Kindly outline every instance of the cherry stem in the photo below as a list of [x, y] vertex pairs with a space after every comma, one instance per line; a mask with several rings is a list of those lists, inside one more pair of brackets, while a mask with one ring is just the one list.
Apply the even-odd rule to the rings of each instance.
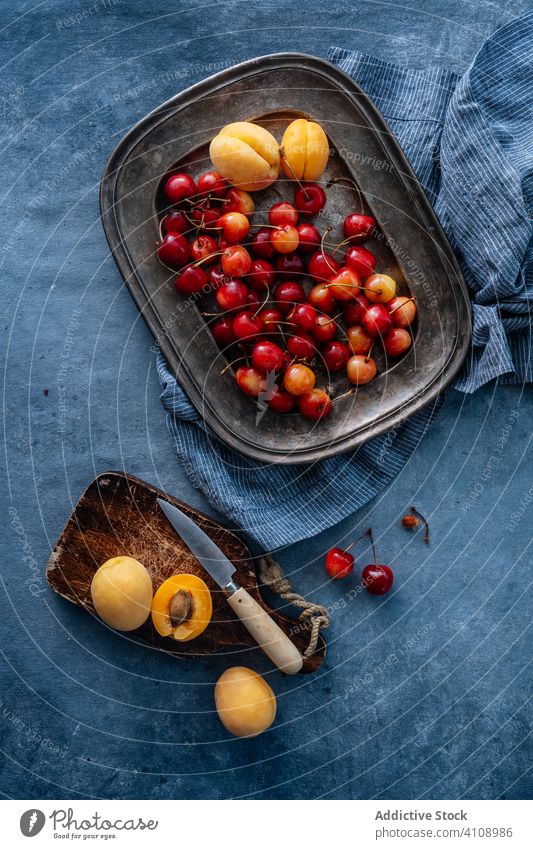
[[372, 529], [370, 526], [365, 534], [369, 536], [371, 544], [373, 555], [374, 560], [374, 564], [377, 564], [377, 556]]
[[298, 185], [304, 192], [306, 199], [309, 197], [305, 193], [305, 189], [300, 180], [295, 173], [292, 167], [288, 161], [285, 154], [283, 147], [280, 147], [279, 149], [281, 157], [294, 178], [298, 184]]
[[331, 179], [326, 186], [328, 187], [334, 184], [340, 183], [343, 181], [347, 182], [350, 184], [357, 194], [361, 210], [361, 214], [364, 214], [364, 206], [361, 192], [358, 186], [355, 181], [348, 177], [344, 176], [340, 176]]
[[229, 363], [221, 370], [220, 375], [223, 375], [225, 372], [243, 359], [245, 355], [244, 354], [237, 358], [233, 361]]
[[424, 540], [425, 544], [428, 544], [430, 539], [429, 534], [429, 525], [426, 519], [423, 514], [421, 514], [419, 510], [415, 507], [411, 505], [411, 512], [418, 516], [424, 524], [425, 530]]
[[267, 284], [266, 289], [266, 296], [263, 302], [260, 303], [256, 311], [253, 315], [254, 320], [255, 319], [260, 311], [266, 306], [270, 298], [270, 290]]
[[361, 540], [367, 536], [372, 533], [371, 528], [370, 528], [352, 542], [344, 551], [348, 551]]
[[369, 363], [368, 362], [371, 357], [370, 356], [372, 351], [375, 344], [375, 339], [374, 339], [368, 352], [367, 353], [365, 360], [365, 363]]
[[332, 399], [332, 403], [336, 403], [335, 402], [351, 395], [355, 394], [356, 390], [356, 387], [354, 387], [349, 390], [339, 395]]
[[162, 266], [163, 267], [171, 272], [175, 275], [179, 274], [180, 269], [173, 269], [164, 263], [157, 256], [158, 261]]
[[324, 249], [324, 242], [326, 235], [332, 231], [332, 227], [327, 227], [324, 232], [321, 239], [320, 248], [321, 253], [325, 262], [332, 272], [335, 273], [336, 269], [332, 267], [326, 256]]

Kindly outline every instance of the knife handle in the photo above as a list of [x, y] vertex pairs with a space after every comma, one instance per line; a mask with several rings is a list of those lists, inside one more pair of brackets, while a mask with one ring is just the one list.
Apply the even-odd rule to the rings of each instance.
[[301, 670], [303, 663], [303, 658], [294, 644], [269, 615], [244, 588], [240, 587], [228, 597], [227, 600], [232, 609], [265, 653], [278, 668], [287, 674], [292, 675], [297, 673]]

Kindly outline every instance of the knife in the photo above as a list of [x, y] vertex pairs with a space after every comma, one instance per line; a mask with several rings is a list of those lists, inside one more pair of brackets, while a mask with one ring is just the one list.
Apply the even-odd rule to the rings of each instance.
[[163, 500], [158, 498], [157, 502], [171, 525], [212, 578], [221, 588], [225, 595], [229, 605], [265, 653], [277, 667], [287, 674], [295, 674], [301, 670], [304, 660], [295, 645], [260, 605], [233, 577], [236, 567], [201, 528], [178, 508]]

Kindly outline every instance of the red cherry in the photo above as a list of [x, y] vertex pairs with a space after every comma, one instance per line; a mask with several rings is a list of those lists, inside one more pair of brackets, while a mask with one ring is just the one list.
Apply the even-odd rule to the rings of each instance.
[[359, 325], [355, 325], [348, 328], [346, 332], [349, 347], [352, 353], [357, 355], [368, 354], [370, 351], [374, 342], [374, 338], [367, 334], [363, 328]]
[[372, 337], [383, 336], [389, 331], [392, 326], [392, 319], [385, 306], [378, 304], [374, 304], [362, 313], [361, 322], [364, 330]]
[[321, 355], [325, 365], [330, 372], [337, 372], [344, 368], [350, 357], [350, 352], [347, 346], [339, 340], [333, 340], [325, 345], [321, 351]]
[[312, 359], [316, 353], [316, 343], [310, 335], [305, 333], [300, 333], [290, 337], [287, 344], [287, 347], [290, 353], [295, 357], [306, 359]]
[[305, 292], [301, 284], [296, 281], [287, 281], [279, 284], [275, 289], [274, 298], [278, 309], [285, 314], [288, 314], [296, 303], [304, 303], [306, 299]]
[[264, 374], [254, 367], [248, 366], [240, 366], [236, 372], [236, 380], [239, 387], [244, 393], [252, 397], [256, 397], [265, 389], [266, 383]]
[[394, 326], [404, 328], [410, 326], [416, 315], [416, 306], [413, 300], [404, 296], [396, 296], [386, 305], [391, 315]]
[[250, 256], [245, 248], [240, 245], [232, 245], [225, 249], [222, 255], [221, 264], [224, 271], [228, 275], [240, 278], [248, 274], [251, 269], [252, 261]]
[[204, 259], [216, 253], [217, 249], [217, 244], [213, 238], [208, 235], [202, 235], [193, 240], [190, 250], [192, 258], [196, 261]]
[[280, 347], [270, 340], [261, 340], [254, 345], [251, 356], [253, 365], [260, 370], [264, 372], [279, 371], [283, 364], [283, 352]]
[[298, 232], [295, 227], [287, 224], [285, 224], [272, 231], [271, 240], [273, 246], [276, 251], [281, 254], [290, 254], [295, 252], [299, 244], [299, 239]]
[[262, 332], [262, 322], [259, 316], [254, 316], [252, 313], [245, 310], [237, 314], [234, 318], [232, 327], [235, 337], [241, 341], [253, 339]]
[[328, 415], [332, 409], [332, 402], [328, 394], [322, 389], [315, 388], [308, 393], [299, 397], [299, 408], [301, 413], [307, 418], [315, 421], [319, 421]]
[[226, 182], [221, 174], [215, 171], [208, 171], [200, 175], [197, 180], [197, 192], [200, 197], [206, 197], [210, 195], [215, 198], [221, 199], [225, 198], [230, 185]]
[[358, 294], [352, 302], [347, 303], [344, 310], [344, 318], [347, 326], [355, 325], [360, 323], [364, 311], [370, 307], [371, 303], [365, 295]]
[[166, 182], [164, 187], [164, 191], [167, 198], [172, 204], [176, 204], [195, 195], [197, 191], [196, 184], [190, 175], [183, 173], [179, 173], [169, 177]]
[[272, 287], [275, 282], [276, 274], [271, 263], [266, 260], [260, 259], [253, 259], [250, 272], [246, 275], [246, 282], [255, 292], [263, 292]]
[[357, 213], [351, 213], [346, 218], [343, 225], [344, 235], [346, 239], [350, 239], [353, 243], [362, 242], [368, 239], [377, 223], [373, 217]]
[[304, 274], [305, 268], [303, 260], [299, 253], [296, 252], [291, 254], [278, 254], [274, 262], [275, 269], [279, 276], [286, 278], [297, 277]]
[[232, 326], [232, 322], [228, 317], [223, 317], [218, 320], [215, 323], [212, 327], [212, 332], [215, 339], [219, 345], [225, 347], [230, 345], [236, 341]]
[[377, 373], [377, 365], [374, 359], [366, 355], [352, 355], [348, 361], [347, 366], [347, 373], [349, 381], [353, 384], [358, 386], [367, 384], [374, 379]]
[[316, 309], [310, 303], [301, 303], [303, 304], [298, 304], [293, 308], [288, 317], [288, 320], [293, 324], [305, 331], [311, 331], [315, 326], [317, 315]]
[[288, 392], [282, 389], [276, 388], [268, 401], [269, 407], [274, 411], [280, 413], [287, 413], [293, 411], [295, 404], [295, 397]]
[[238, 212], [229, 212], [220, 216], [216, 225], [223, 229], [223, 236], [229, 244], [235, 244], [245, 239], [248, 234], [250, 227], [249, 219], [243, 214]]
[[337, 331], [337, 326], [335, 321], [329, 315], [318, 315], [316, 319], [314, 327], [311, 332], [314, 337], [318, 342], [323, 343], [329, 342], [334, 339]]
[[309, 302], [318, 310], [323, 313], [330, 314], [334, 311], [336, 304], [335, 298], [326, 284], [322, 283], [316, 285], [310, 290], [308, 298]]
[[175, 233], [168, 233], [156, 250], [157, 256], [161, 263], [174, 269], [178, 269], [184, 266], [191, 259], [191, 248], [188, 241], [183, 235]]
[[283, 315], [276, 307], [267, 307], [258, 314], [262, 321], [264, 332], [269, 333], [277, 333], [279, 330], [279, 324], [283, 319]]
[[387, 355], [393, 357], [399, 356], [403, 353], [408, 350], [412, 343], [411, 335], [408, 331], [402, 328], [396, 328], [394, 327], [388, 331], [383, 338], [383, 345]]
[[255, 256], [264, 259], [270, 259], [274, 256], [276, 252], [271, 242], [271, 230], [266, 228], [262, 228], [255, 233], [249, 244], [250, 249]]
[[353, 300], [360, 291], [361, 281], [356, 272], [346, 266], [344, 266], [329, 279], [329, 286], [335, 298], [344, 302]]
[[211, 287], [213, 291], [215, 291], [226, 282], [227, 282], [228, 278], [224, 273], [220, 264], [210, 266], [208, 273], [208, 280]]
[[254, 291], [248, 291], [247, 302], [248, 305], [257, 306], [262, 303], [262, 299], [258, 293]]
[[388, 592], [392, 586], [394, 577], [392, 569], [388, 565], [378, 564], [368, 564], [362, 571], [362, 584], [369, 593], [375, 595], [382, 595]]
[[276, 226], [285, 225], [296, 226], [298, 219], [298, 212], [292, 204], [288, 202], [281, 202], [273, 205], [269, 210], [268, 217], [270, 224]]
[[328, 574], [331, 578], [336, 580], [344, 578], [351, 574], [353, 570], [355, 561], [353, 556], [349, 552], [345, 551], [338, 547], [333, 547], [327, 552], [325, 560], [325, 567]]
[[239, 212], [245, 215], [249, 216], [254, 212], [255, 204], [251, 195], [246, 191], [232, 187], [229, 190], [226, 195], [224, 206], [224, 212]]
[[310, 256], [308, 267], [308, 273], [316, 283], [321, 283], [328, 280], [341, 268], [340, 264], [327, 252], [317, 251]]
[[226, 279], [226, 282], [216, 291], [216, 300], [221, 309], [226, 310], [232, 310], [242, 307], [247, 303], [248, 289], [242, 281], [231, 279]]
[[220, 210], [212, 208], [207, 204], [203, 204], [201, 205], [192, 207], [187, 213], [189, 217], [196, 226], [200, 228], [214, 228], [220, 216]]
[[192, 229], [192, 225], [187, 219], [183, 211], [181, 210], [171, 210], [162, 220], [162, 231], [165, 233], [175, 233], [184, 234]]
[[294, 197], [294, 204], [299, 212], [308, 215], [316, 215], [326, 204], [326, 195], [324, 189], [319, 185], [315, 183], [304, 183], [296, 191]]
[[364, 279], [373, 273], [376, 265], [376, 260], [373, 254], [364, 247], [354, 245], [345, 252], [344, 261], [346, 265], [354, 270], [360, 277]]
[[320, 246], [321, 238], [320, 233], [316, 227], [309, 223], [303, 223], [298, 226], [297, 229], [299, 236], [299, 251], [304, 254], [311, 254], [317, 251]]
[[189, 295], [198, 293], [208, 286], [208, 279], [206, 274], [200, 266], [190, 265], [184, 268], [178, 275], [175, 280], [175, 288], [180, 294]]

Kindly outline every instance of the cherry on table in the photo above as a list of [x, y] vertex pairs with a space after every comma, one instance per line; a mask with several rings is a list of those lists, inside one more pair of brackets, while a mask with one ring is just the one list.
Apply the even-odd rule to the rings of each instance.
[[416, 315], [416, 306], [413, 299], [403, 296], [397, 296], [386, 305], [391, 315], [393, 326], [405, 328], [411, 325]]
[[247, 395], [257, 398], [261, 392], [265, 390], [266, 382], [265, 375], [255, 367], [251, 366], [241, 366], [236, 371], [235, 375], [238, 386]]
[[276, 387], [268, 402], [269, 407], [275, 412], [282, 413], [286, 413], [291, 412], [294, 408], [296, 401], [295, 397], [285, 390]]
[[278, 275], [283, 278], [299, 276], [304, 274], [305, 268], [303, 259], [298, 252], [295, 252], [290, 254], [278, 254], [274, 261], [274, 266]]
[[361, 325], [355, 325], [348, 328], [346, 332], [348, 344], [348, 346], [352, 354], [360, 355], [369, 353], [374, 343], [374, 338], [367, 334]]
[[382, 595], [388, 592], [392, 586], [394, 577], [392, 569], [388, 565], [380, 564], [368, 564], [362, 571], [362, 584], [369, 593], [373, 595]]
[[295, 252], [299, 244], [299, 239], [298, 232], [294, 226], [285, 224], [272, 231], [271, 240], [272, 245], [277, 252], [281, 254], [291, 254]]
[[232, 310], [243, 306], [247, 303], [248, 289], [246, 285], [240, 280], [229, 278], [218, 289], [216, 293], [216, 300], [221, 309], [226, 310]]
[[361, 323], [364, 329], [372, 337], [383, 336], [389, 331], [392, 326], [392, 319], [387, 309], [382, 304], [374, 304], [362, 313]]
[[275, 333], [279, 332], [280, 324], [283, 320], [283, 313], [275, 307], [269, 305], [259, 312], [259, 316], [262, 320], [264, 333]]
[[199, 229], [215, 229], [220, 215], [220, 210], [212, 208], [207, 204], [203, 204], [191, 207], [187, 214], [190, 219]]
[[316, 227], [309, 223], [303, 223], [296, 228], [299, 236], [299, 251], [304, 254], [311, 254], [315, 252], [319, 249], [321, 241], [321, 237], [320, 233]]
[[300, 332], [290, 337], [287, 343], [287, 347], [290, 353], [295, 357], [312, 360], [316, 353], [316, 344], [314, 339], [308, 334], [304, 332]]
[[358, 213], [351, 213], [345, 218], [343, 226], [344, 237], [354, 243], [363, 242], [369, 238], [376, 224], [374, 217]]
[[314, 421], [318, 421], [326, 417], [332, 411], [332, 402], [330, 397], [326, 391], [318, 388], [313, 388], [310, 392], [300, 396], [298, 400], [300, 412], [307, 418]]
[[255, 315], [251, 312], [247, 310], [243, 310], [237, 314], [233, 320], [233, 333], [238, 340], [242, 341], [255, 339], [262, 331], [262, 322], [259, 315]]
[[207, 273], [209, 283], [213, 291], [215, 291], [226, 282], [227, 282], [228, 278], [224, 273], [220, 264], [217, 264], [210, 267]]
[[409, 349], [412, 343], [412, 339], [410, 334], [406, 329], [393, 327], [383, 336], [383, 346], [385, 351], [388, 356], [395, 357], [399, 356]]
[[350, 352], [347, 346], [342, 342], [338, 340], [333, 340], [324, 345], [321, 351], [321, 357], [328, 371], [333, 372], [337, 372], [345, 367], [350, 357]]
[[277, 286], [274, 293], [274, 299], [276, 303], [276, 307], [285, 314], [288, 314], [296, 303], [304, 303], [306, 299], [305, 291], [300, 283], [296, 281], [284, 281]]
[[206, 259], [217, 252], [217, 243], [210, 235], [202, 235], [194, 239], [190, 247], [191, 256], [196, 261]]
[[268, 212], [268, 217], [270, 224], [275, 226], [284, 225], [289, 225], [294, 227], [298, 221], [298, 210], [290, 203], [284, 201], [273, 205]]
[[182, 267], [188, 263], [191, 257], [191, 247], [188, 241], [183, 235], [176, 233], [168, 233], [157, 248], [156, 253], [158, 258], [162, 264], [176, 270]]
[[284, 376], [284, 388], [293, 395], [299, 396], [309, 393], [314, 388], [315, 380], [315, 374], [309, 367], [299, 363], [293, 363], [287, 367]]
[[333, 340], [337, 331], [337, 325], [334, 319], [333, 319], [328, 315], [321, 315], [323, 314], [317, 316], [314, 327], [311, 329], [311, 333], [318, 342], [323, 343], [329, 342]]
[[347, 325], [348, 326], [356, 325], [360, 323], [364, 311], [370, 307], [371, 303], [365, 295], [359, 294], [352, 301], [347, 303], [344, 310], [344, 318]]
[[375, 257], [369, 250], [362, 246], [352, 245], [346, 252], [344, 256], [344, 261], [346, 265], [354, 270], [360, 277], [364, 279], [371, 275], [374, 271], [376, 263]]
[[228, 275], [240, 278], [248, 274], [251, 269], [252, 261], [250, 256], [246, 249], [240, 245], [231, 245], [222, 252], [221, 264], [224, 271]]
[[173, 233], [184, 234], [193, 229], [191, 223], [187, 218], [182, 210], [171, 210], [162, 220], [161, 225], [163, 233]]
[[222, 228], [224, 237], [228, 244], [235, 244], [245, 239], [248, 234], [250, 227], [249, 219], [242, 213], [238, 212], [226, 212], [218, 218], [217, 226]]
[[395, 297], [397, 287], [395, 280], [388, 275], [382, 274], [372, 274], [365, 282], [365, 293], [367, 298], [372, 302], [385, 304]]
[[323, 313], [330, 315], [335, 310], [336, 304], [335, 298], [328, 287], [326, 283], [318, 283], [310, 291], [308, 297], [309, 302], [318, 310]]
[[164, 192], [170, 203], [176, 204], [186, 199], [194, 196], [197, 192], [197, 187], [195, 182], [191, 176], [184, 172], [180, 172], [169, 177], [166, 182], [164, 188]]
[[337, 547], [333, 547], [326, 553], [325, 564], [326, 571], [331, 578], [335, 580], [343, 579], [351, 574], [353, 570], [355, 562], [354, 557], [349, 552]]
[[341, 301], [345, 302], [353, 300], [360, 292], [361, 280], [354, 270], [346, 266], [344, 266], [329, 278], [328, 284], [335, 298]]
[[182, 269], [175, 280], [175, 288], [180, 294], [189, 295], [198, 293], [208, 286], [208, 279], [206, 274], [201, 267], [194, 265], [190, 265]]
[[326, 204], [326, 194], [322, 186], [315, 183], [303, 183], [296, 191], [294, 197], [294, 205], [300, 213], [312, 216], [317, 214]]
[[273, 258], [276, 252], [271, 241], [271, 233], [272, 231], [266, 228], [262, 228], [254, 234], [249, 243], [250, 251], [257, 257], [268, 260]]
[[209, 196], [219, 199], [225, 198], [230, 187], [228, 183], [219, 172], [213, 171], [209, 171], [201, 174], [196, 180], [198, 196], [202, 198]]
[[249, 290], [247, 298], [247, 304], [256, 307], [262, 304], [262, 299], [258, 292], [253, 290]]
[[273, 371], [279, 371], [283, 364], [283, 352], [279, 346], [270, 340], [260, 340], [253, 347], [251, 356], [253, 365], [260, 370], [266, 373]]
[[308, 273], [316, 283], [321, 283], [329, 280], [332, 276], [338, 272], [341, 267], [340, 263], [335, 260], [331, 255], [323, 251], [317, 251], [310, 256], [308, 264]]
[[317, 312], [314, 306], [309, 303], [302, 303], [296, 305], [289, 314], [288, 319], [291, 323], [305, 331], [311, 331], [315, 326], [317, 316]]
[[360, 355], [352, 355], [347, 363], [347, 373], [349, 381], [355, 385], [365, 385], [375, 378], [377, 371], [377, 365], [374, 359], [368, 356]]
[[212, 325], [212, 333], [218, 344], [225, 347], [233, 344], [236, 340], [234, 333], [233, 334], [232, 321], [227, 317], [221, 317]]
[[276, 279], [276, 273], [273, 266], [268, 260], [260, 259], [254, 259], [249, 272], [246, 276], [246, 283], [255, 291], [261, 293], [272, 287]]
[[254, 212], [255, 207], [255, 203], [251, 195], [246, 191], [232, 187], [227, 193], [225, 199], [224, 208], [225, 212], [238, 212], [243, 214], [249, 216]]

